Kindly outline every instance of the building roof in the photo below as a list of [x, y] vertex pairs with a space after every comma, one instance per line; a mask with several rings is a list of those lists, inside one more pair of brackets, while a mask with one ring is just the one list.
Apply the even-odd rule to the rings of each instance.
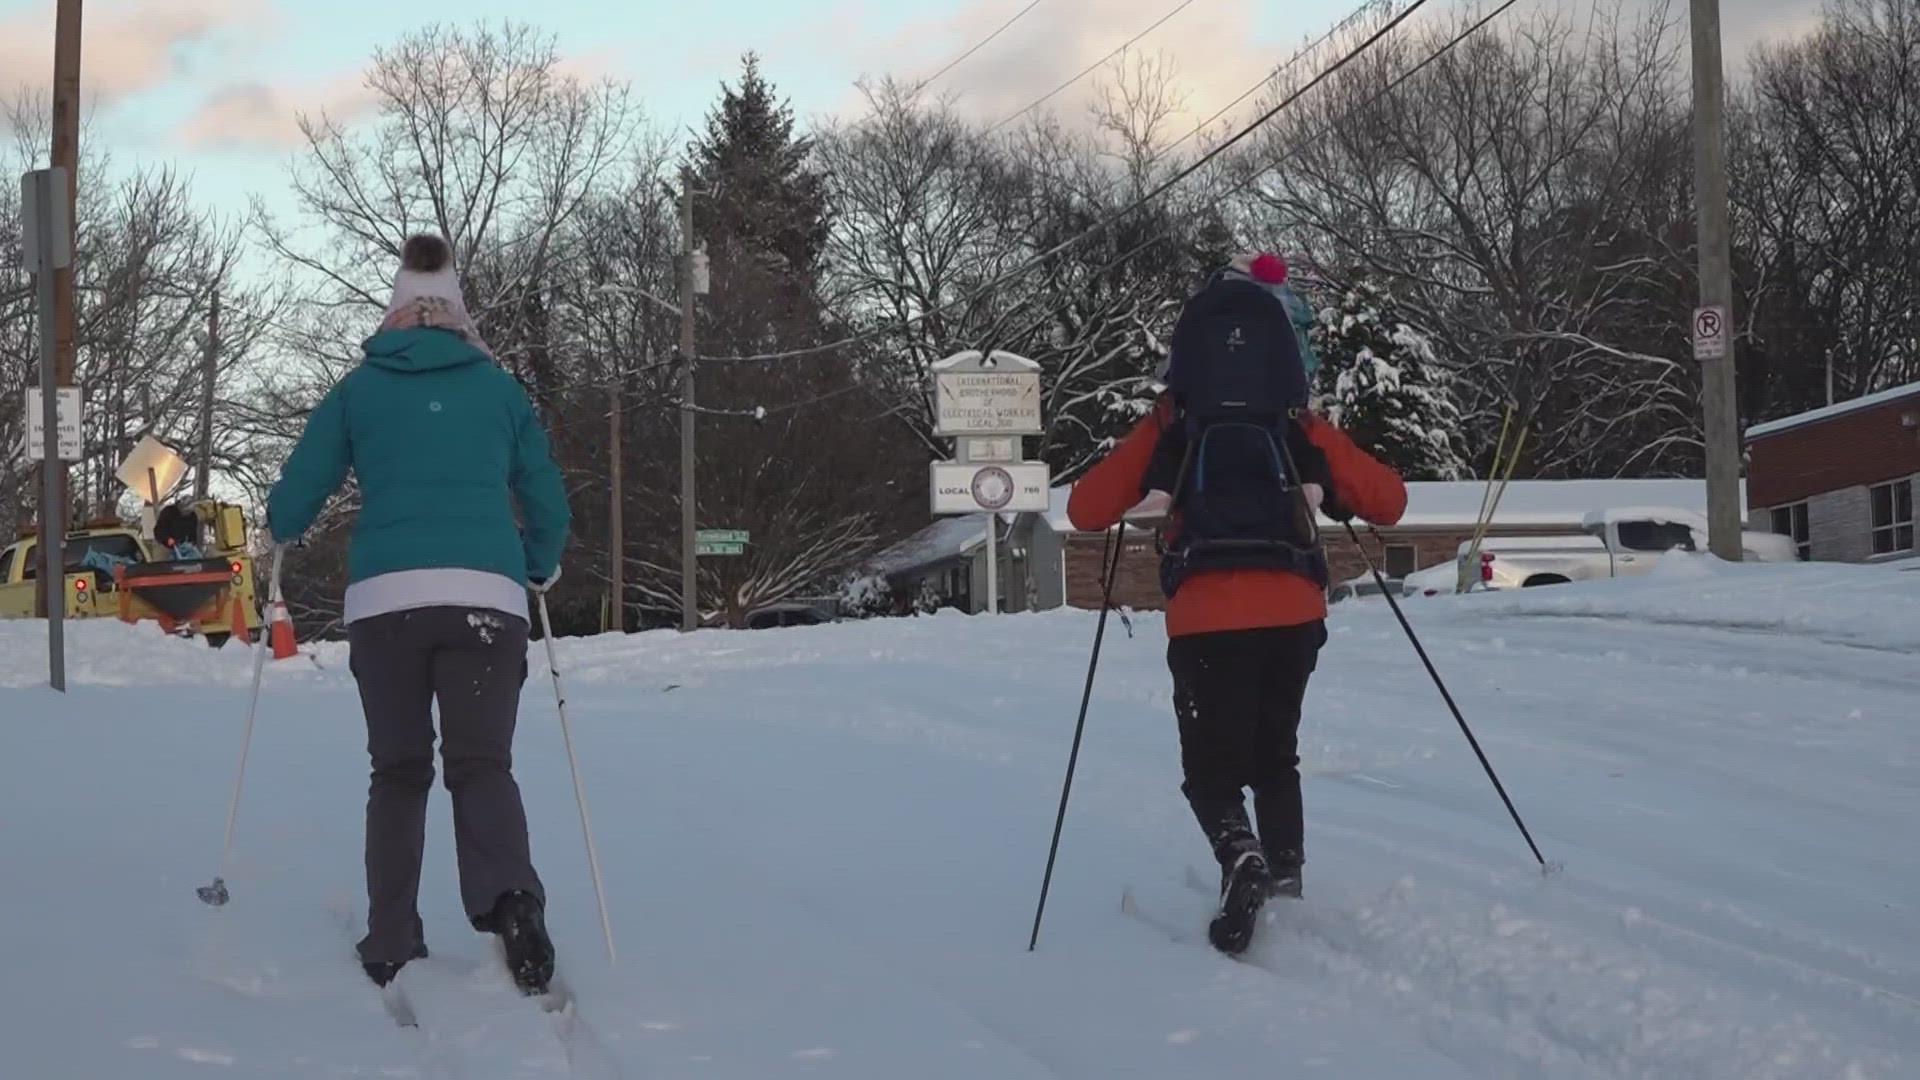
[[[1589, 513], [1629, 508], [1656, 508], [1706, 513], [1706, 483], [1700, 479], [1571, 479], [1567, 480], [1514, 480], [1506, 486], [1491, 522], [1494, 527], [1581, 528]], [[1417, 481], [1408, 483], [1408, 508], [1398, 526], [1427, 528], [1474, 527], [1489, 485], [1483, 480], [1466, 481]], [[1322, 518], [1323, 529], [1335, 524]], [[1744, 507], [1744, 482], [1739, 496]]]
[[[1515, 480], [1507, 485], [1492, 520], [1493, 527], [1581, 529], [1587, 514], [1629, 508], [1646, 511], [1650, 508], [1704, 514], [1706, 510], [1706, 481], [1695, 479], [1580, 479], [1572, 480]], [[1485, 480], [1464, 481], [1417, 481], [1408, 483], [1409, 505], [1398, 527], [1471, 529], [1477, 521], [1488, 486]], [[1072, 485], [1056, 486], [1046, 520], [1056, 532], [1075, 532], [1064, 511]], [[1323, 529], [1338, 529], [1338, 524], [1322, 516], [1319, 523]], [[1745, 506], [1744, 479], [1739, 504]]]
[[1749, 440], [1767, 437], [1889, 404], [1911, 397], [1920, 397], [1920, 381], [1891, 388], [1887, 390], [1748, 427], [1744, 436]]
[[988, 515], [982, 514], [941, 518], [909, 537], [883, 550], [867, 562], [864, 568], [870, 573], [893, 577], [964, 556], [985, 543]]

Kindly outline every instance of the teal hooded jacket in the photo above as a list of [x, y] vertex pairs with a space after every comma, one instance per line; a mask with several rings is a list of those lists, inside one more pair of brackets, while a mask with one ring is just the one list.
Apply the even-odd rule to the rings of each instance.
[[364, 342], [364, 362], [334, 386], [312, 414], [268, 501], [268, 525], [276, 542], [289, 543], [302, 537], [351, 471], [360, 486], [361, 506], [351, 539], [349, 566], [351, 583], [398, 571], [450, 568], [491, 572], [523, 584], [548, 579], [557, 571], [570, 526], [570, 512], [562, 477], [528, 397], [516, 379], [455, 333], [440, 328], [381, 332]]

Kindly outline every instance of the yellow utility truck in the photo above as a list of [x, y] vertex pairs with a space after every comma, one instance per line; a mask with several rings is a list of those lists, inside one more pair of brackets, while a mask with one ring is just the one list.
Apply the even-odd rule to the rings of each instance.
[[[248, 552], [245, 515], [241, 507], [211, 499], [167, 507], [168, 529], [157, 539], [148, 539], [138, 528], [113, 520], [92, 522], [66, 535], [63, 550], [65, 618], [116, 617], [128, 623], [154, 621], [168, 634], [200, 636], [217, 649], [239, 632], [248, 643], [260, 640], [261, 616], [255, 596], [253, 560]], [[17, 542], [0, 553], [0, 619], [36, 618], [41, 562], [39, 539], [33, 530], [23, 530]]]

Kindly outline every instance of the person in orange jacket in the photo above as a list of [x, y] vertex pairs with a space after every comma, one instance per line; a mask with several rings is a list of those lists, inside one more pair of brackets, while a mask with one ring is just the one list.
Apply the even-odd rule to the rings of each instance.
[[[1305, 844], [1297, 738], [1305, 689], [1327, 638], [1325, 582], [1300, 569], [1199, 569], [1172, 583], [1166, 620], [1184, 777], [1182, 790], [1223, 871], [1223, 900], [1234, 875], [1253, 880], [1262, 896], [1301, 896]], [[1293, 410], [1285, 451], [1310, 490], [1317, 485], [1325, 513], [1341, 521], [1357, 516], [1380, 526], [1396, 523], [1406, 509], [1407, 487], [1395, 471], [1358, 447], [1343, 431], [1304, 408]], [[1151, 492], [1165, 487], [1163, 443], [1182, 439], [1175, 396], [1169, 392], [1112, 452], [1088, 472], [1072, 491], [1067, 514], [1077, 530], [1105, 531], [1120, 523]], [[1258, 833], [1246, 810], [1244, 790], [1252, 789]], [[1181, 512], [1174, 508], [1166, 529], [1177, 536]], [[1314, 533], [1319, 577], [1324, 578], [1324, 560]]]

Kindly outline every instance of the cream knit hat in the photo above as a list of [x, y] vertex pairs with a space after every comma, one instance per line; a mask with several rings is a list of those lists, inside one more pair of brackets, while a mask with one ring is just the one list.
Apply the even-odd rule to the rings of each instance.
[[411, 237], [403, 244], [401, 266], [396, 275], [390, 300], [381, 326], [382, 330], [433, 327], [456, 331], [470, 343], [492, 356], [492, 352], [481, 338], [465, 304], [459, 278], [453, 267], [451, 246], [438, 235], [420, 234]]

